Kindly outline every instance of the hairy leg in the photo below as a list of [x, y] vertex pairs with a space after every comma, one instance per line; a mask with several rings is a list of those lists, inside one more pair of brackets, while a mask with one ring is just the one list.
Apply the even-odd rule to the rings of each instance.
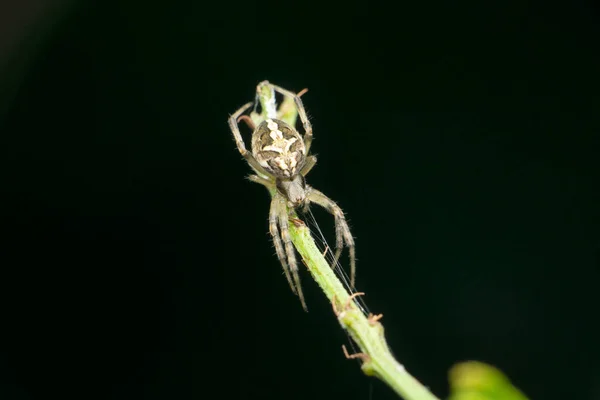
[[335, 267], [340, 256], [345, 242], [345, 244], [349, 250], [351, 275], [350, 273], [351, 286], [354, 288], [356, 271], [355, 246], [354, 239], [351, 234], [350, 230], [342, 210], [336, 203], [321, 192], [310, 187], [308, 198], [308, 200], [321, 206], [328, 210], [335, 218], [336, 242], [336, 251], [332, 267]]
[[306, 162], [300, 171], [301, 176], [306, 176], [315, 165], [317, 161], [317, 157], [315, 156], [310, 156], [306, 158]]
[[284, 247], [281, 239], [278, 227], [278, 213], [280, 208], [279, 203], [280, 201], [277, 196], [274, 196], [271, 202], [269, 217], [269, 230], [272, 237], [277, 256], [282, 266], [287, 280], [294, 294], [298, 293], [297, 292], [295, 286], [291, 278], [290, 271], [287, 261], [286, 255], [284, 251]]
[[289, 219], [288, 210], [284, 199], [279, 196], [274, 196], [279, 199], [279, 208], [277, 212], [279, 220], [279, 224], [281, 231], [281, 237], [284, 244], [290, 270], [293, 278], [297, 293], [300, 299], [303, 308], [306, 312], [307, 308], [302, 291], [298, 269], [295, 253], [295, 250], [289, 234]]
[[305, 131], [303, 139], [306, 147], [307, 155], [309, 151], [312, 141], [313, 135], [312, 130], [312, 126], [308, 118], [302, 101], [299, 95], [288, 90], [280, 87], [276, 85], [269, 83], [270, 86], [276, 91], [285, 96], [292, 97], [295, 102], [297, 110]]
[[262, 166], [258, 162], [254, 157], [251, 152], [247, 150], [239, 129], [238, 122], [238, 118], [247, 110], [251, 107], [253, 103], [249, 102], [236, 111], [235, 113], [231, 115], [228, 121], [229, 125], [234, 137], [237, 147], [241, 155], [245, 158], [248, 163], [258, 175], [266, 177], [269, 175]]

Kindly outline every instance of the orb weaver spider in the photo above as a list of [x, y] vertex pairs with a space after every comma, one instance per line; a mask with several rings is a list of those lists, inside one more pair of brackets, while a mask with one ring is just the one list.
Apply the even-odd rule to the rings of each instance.
[[[300, 299], [302, 306], [306, 311], [306, 305], [301, 287], [295, 252], [290, 236], [289, 229], [290, 210], [301, 208], [306, 211], [311, 203], [317, 204], [328, 210], [335, 218], [336, 250], [332, 267], [335, 267], [345, 245], [349, 250], [351, 277], [351, 286], [354, 287], [355, 273], [355, 244], [343, 212], [335, 202], [319, 191], [306, 184], [305, 177], [317, 163], [317, 158], [309, 153], [313, 137], [312, 127], [299, 95], [263, 80], [257, 87], [257, 94], [264, 87], [269, 88], [272, 95], [272, 106], [270, 110], [263, 110], [267, 117], [256, 126], [251, 118], [243, 113], [256, 103], [250, 102], [244, 105], [229, 117], [229, 125], [239, 151], [256, 174], [248, 176], [250, 180], [265, 186], [273, 195], [270, 206], [269, 219], [269, 230], [272, 237], [277, 256], [282, 266], [291, 289]], [[303, 136], [292, 126], [277, 117], [274, 92], [293, 99], [304, 130]], [[247, 150], [237, 122], [244, 119], [253, 130], [251, 142], [251, 152]]]

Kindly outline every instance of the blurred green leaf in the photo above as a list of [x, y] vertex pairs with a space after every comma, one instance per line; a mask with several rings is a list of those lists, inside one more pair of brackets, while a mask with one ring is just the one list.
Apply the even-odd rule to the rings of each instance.
[[525, 395], [512, 385], [508, 378], [500, 371], [494, 367], [480, 362], [470, 361], [455, 365], [449, 372], [449, 377], [451, 393], [449, 400], [529, 400]]

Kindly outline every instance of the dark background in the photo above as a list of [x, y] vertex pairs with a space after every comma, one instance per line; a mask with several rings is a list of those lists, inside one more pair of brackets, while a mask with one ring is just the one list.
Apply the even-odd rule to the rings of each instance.
[[[319, 163], [309, 176], [309, 183], [333, 197], [347, 213], [357, 242], [358, 286], [371, 310], [383, 313], [389, 342], [400, 362], [440, 397], [448, 396], [447, 371], [456, 362], [473, 359], [499, 366], [532, 399], [600, 399], [598, 284], [600, 276], [599, 54], [600, 12], [593, 2], [468, 1], [379, 4], [372, 2], [152, 2], [116, 0], [102, 2], [57, 2], [45, 9], [37, 1], [23, 2], [17, 20], [6, 5], [0, 20], [4, 26], [0, 85], [0, 236], [1, 287], [0, 398], [9, 400], [61, 398], [96, 399], [392, 399], [396, 396], [382, 384], [361, 374], [358, 363], [344, 359], [340, 346], [347, 342], [322, 294], [305, 272], [303, 278], [310, 313], [305, 313], [287, 287], [267, 234], [268, 193], [243, 178], [250, 171], [237, 151], [226, 123], [228, 115], [253, 97], [256, 84], [264, 78], [294, 91], [310, 88], [304, 99], [313, 123]], [[331, 233], [332, 217], [315, 209], [318, 222]]]

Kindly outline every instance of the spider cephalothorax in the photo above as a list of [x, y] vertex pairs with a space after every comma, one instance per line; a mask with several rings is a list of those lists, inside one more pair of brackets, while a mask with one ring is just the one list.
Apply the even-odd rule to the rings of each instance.
[[[312, 128], [299, 96], [267, 81], [259, 83], [258, 88], [268, 87], [273, 93], [273, 100], [275, 91], [287, 97], [293, 98], [305, 132], [303, 136], [292, 126], [276, 117], [274, 109], [266, 112], [266, 118], [255, 127], [251, 119], [243, 115], [254, 103], [247, 103], [230, 116], [229, 124], [235, 139], [238, 149], [256, 174], [249, 177], [252, 181], [265, 185], [273, 194], [269, 216], [269, 229], [272, 236], [277, 255], [282, 265], [288, 281], [294, 293], [298, 294], [304, 308], [306, 307], [302, 293], [295, 254], [289, 233], [289, 208], [308, 207], [310, 203], [319, 204], [334, 215], [336, 231], [336, 251], [333, 265], [336, 264], [345, 244], [349, 248], [351, 269], [351, 285], [354, 286], [355, 266], [354, 241], [343, 213], [338, 205], [322, 193], [306, 184], [305, 177], [316, 163], [316, 157], [309, 155], [312, 138]], [[247, 120], [253, 129], [251, 144], [252, 152], [247, 151], [238, 126], [238, 121], [241, 117]]]

